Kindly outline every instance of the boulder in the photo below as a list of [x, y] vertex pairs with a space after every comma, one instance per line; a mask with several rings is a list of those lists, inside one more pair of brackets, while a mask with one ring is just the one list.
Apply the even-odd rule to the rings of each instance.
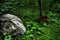
[[0, 19], [0, 32], [8, 34], [15, 36], [19, 35], [17, 36], [23, 35], [26, 31], [25, 25], [24, 27], [22, 20], [21, 22], [21, 19], [14, 15], [10, 14], [5, 14], [1, 16]]

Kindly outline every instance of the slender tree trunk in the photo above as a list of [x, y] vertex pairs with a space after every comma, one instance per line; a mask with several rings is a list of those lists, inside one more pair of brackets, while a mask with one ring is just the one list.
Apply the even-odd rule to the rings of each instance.
[[38, 0], [39, 7], [40, 13], [40, 17], [38, 22], [41, 23], [42, 22], [46, 22], [47, 20], [47, 15], [46, 14], [49, 8], [48, 0]]
[[40, 12], [40, 16], [42, 16], [41, 4], [41, 0], [38, 0], [39, 8]]

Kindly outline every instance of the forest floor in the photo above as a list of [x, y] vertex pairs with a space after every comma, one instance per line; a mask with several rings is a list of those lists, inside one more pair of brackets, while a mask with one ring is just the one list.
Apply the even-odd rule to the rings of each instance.
[[[14, 38], [15, 40], [60, 40], [60, 17], [59, 18], [60, 14], [53, 12], [49, 11], [49, 13], [47, 15], [49, 19], [51, 21], [50, 23], [44, 23], [44, 22], [42, 24], [40, 23], [39, 25], [38, 22], [36, 21], [38, 19], [38, 16], [39, 14], [37, 14], [38, 10], [37, 11], [36, 10], [33, 12], [31, 9], [30, 10], [24, 9], [24, 10], [23, 9], [19, 9], [24, 11], [21, 11], [21, 13], [25, 13], [25, 14], [23, 14], [23, 16], [21, 17], [20, 18], [22, 19], [27, 31], [26, 32], [22, 37], [17, 37], [17, 38]], [[16, 12], [20, 13], [19, 11]], [[32, 18], [32, 17], [35, 17], [35, 18]], [[35, 12], [35, 14], [33, 14]], [[26, 15], [26, 13], [28, 14]], [[29, 17], [29, 16], [31, 16]], [[6, 39], [8, 39], [6, 38]], [[30, 13], [31, 13], [31, 14]], [[18, 15], [19, 16], [19, 15]], [[37, 16], [36, 15], [37, 15]], [[10, 38], [11, 39], [11, 38]], [[13, 38], [12, 38], [13, 39]]]
[[25, 35], [23, 36], [25, 37], [19, 38], [16, 39], [23, 40], [60, 40], [60, 20], [59, 16], [60, 16], [58, 13], [50, 12], [47, 14], [51, 22], [49, 23], [45, 23], [39, 24], [36, 22], [30, 20], [26, 20], [25, 23], [25, 24], [27, 31]]

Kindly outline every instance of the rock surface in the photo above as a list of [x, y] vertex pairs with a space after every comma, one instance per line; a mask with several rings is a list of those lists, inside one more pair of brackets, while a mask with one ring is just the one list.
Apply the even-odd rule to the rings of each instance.
[[1, 16], [0, 19], [0, 30], [3, 34], [5, 31], [5, 33], [13, 35], [13, 36], [22, 34], [22, 35], [26, 32], [26, 28], [24, 26], [22, 21], [21, 20], [21, 19], [14, 15], [10, 14], [5, 14]]

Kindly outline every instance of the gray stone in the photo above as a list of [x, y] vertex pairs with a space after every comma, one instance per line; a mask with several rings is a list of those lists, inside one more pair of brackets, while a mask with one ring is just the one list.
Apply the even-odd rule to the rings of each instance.
[[15, 35], [22, 34], [23, 35], [26, 31], [25, 25], [24, 27], [22, 20], [21, 22], [21, 19], [14, 15], [10, 14], [5, 14], [0, 17], [1, 24], [0, 22], [1, 26], [0, 24], [1, 28], [0, 26], [1, 30], [0, 30], [2, 33], [7, 32], [5, 33], [10, 34], [14, 36]]

